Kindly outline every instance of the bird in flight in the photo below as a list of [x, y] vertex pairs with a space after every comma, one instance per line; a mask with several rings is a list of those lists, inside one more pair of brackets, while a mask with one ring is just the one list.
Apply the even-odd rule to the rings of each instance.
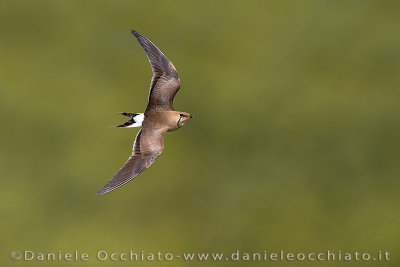
[[120, 114], [131, 118], [124, 124], [117, 126], [122, 128], [141, 127], [135, 139], [132, 153], [130, 157], [116, 174], [101, 190], [97, 192], [97, 195], [107, 193], [120, 187], [132, 180], [151, 165], [163, 151], [164, 147], [163, 137], [166, 132], [175, 131], [182, 127], [193, 116], [186, 112], [181, 112], [173, 110], [173, 101], [174, 97], [180, 88], [180, 81], [176, 70], [174, 66], [166, 56], [162, 53], [160, 49], [147, 38], [136, 31], [131, 31], [145, 51], [152, 67], [153, 76], [151, 81], [147, 107], [144, 113], [128, 113], [124, 112]]

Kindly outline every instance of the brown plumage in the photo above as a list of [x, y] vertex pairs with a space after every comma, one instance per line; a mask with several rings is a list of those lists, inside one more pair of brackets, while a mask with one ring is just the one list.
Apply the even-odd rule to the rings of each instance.
[[144, 49], [152, 67], [153, 75], [150, 88], [148, 104], [144, 114], [136, 113], [120, 113], [131, 118], [131, 120], [119, 126], [124, 128], [131, 127], [142, 126], [135, 139], [131, 156], [117, 173], [97, 194], [100, 195], [111, 191], [125, 184], [133, 179], [151, 165], [163, 151], [164, 147], [163, 137], [166, 132], [176, 130], [183, 126], [188, 119], [193, 118], [189, 113], [174, 111], [173, 106], [173, 100], [180, 87], [180, 82], [175, 67], [161, 51], [148, 39], [144, 36], [133, 30], [132, 34], [136, 37], [140, 44]]

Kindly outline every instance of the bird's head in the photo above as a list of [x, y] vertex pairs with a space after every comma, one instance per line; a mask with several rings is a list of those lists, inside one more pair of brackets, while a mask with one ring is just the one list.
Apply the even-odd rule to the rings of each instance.
[[179, 128], [183, 126], [187, 121], [188, 120], [194, 118], [193, 115], [190, 114], [185, 112], [179, 112], [179, 117], [177, 121], [177, 127]]

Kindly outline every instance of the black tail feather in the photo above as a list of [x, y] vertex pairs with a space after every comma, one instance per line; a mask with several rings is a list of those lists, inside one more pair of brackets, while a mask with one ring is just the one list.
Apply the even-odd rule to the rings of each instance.
[[116, 126], [117, 127], [121, 128], [122, 127], [126, 127], [131, 125], [135, 123], [136, 122], [132, 119], [128, 121], [123, 124]]
[[119, 112], [120, 115], [131, 117], [134, 117], [140, 113], [133, 113]]

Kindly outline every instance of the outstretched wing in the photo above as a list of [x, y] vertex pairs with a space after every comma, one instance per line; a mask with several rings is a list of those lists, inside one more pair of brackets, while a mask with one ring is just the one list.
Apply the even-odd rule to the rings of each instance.
[[155, 107], [160, 107], [166, 110], [173, 110], [173, 99], [180, 87], [180, 83], [177, 72], [174, 66], [164, 54], [150, 40], [136, 31], [132, 30], [132, 34], [137, 38], [140, 44], [144, 49], [147, 55], [152, 67], [153, 75], [150, 87], [149, 98], [148, 105], [146, 110], [151, 109]]
[[109, 192], [118, 188], [127, 183], [133, 179], [150, 166], [157, 158], [162, 152], [164, 147], [163, 140], [163, 136], [166, 131], [162, 130], [155, 131], [142, 128], [137, 135], [133, 147], [133, 153], [126, 162], [117, 173], [101, 190], [96, 193], [99, 195]]

